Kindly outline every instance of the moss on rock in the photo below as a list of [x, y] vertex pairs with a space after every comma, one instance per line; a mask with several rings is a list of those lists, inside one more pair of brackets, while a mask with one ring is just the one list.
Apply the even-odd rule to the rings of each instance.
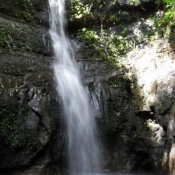
[[32, 0], [11, 0], [5, 1], [7, 0], [2, 0], [0, 7], [1, 11], [2, 11], [8, 14], [9, 15], [16, 17], [22, 19], [20, 20], [31, 21], [33, 18], [33, 14], [34, 16], [35, 9], [33, 5], [34, 1]]

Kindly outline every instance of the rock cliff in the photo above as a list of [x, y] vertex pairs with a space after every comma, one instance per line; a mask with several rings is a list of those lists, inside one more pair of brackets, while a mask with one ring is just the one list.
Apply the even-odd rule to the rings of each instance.
[[[174, 51], [169, 40], [165, 39], [156, 33], [155, 23], [163, 12], [163, 7], [156, 4], [154, 0], [143, 0], [95, 1], [91, 2], [76, 0], [67, 3], [68, 13], [68, 31], [78, 64], [82, 73], [82, 80], [89, 95], [91, 104], [94, 108], [94, 111], [98, 125], [103, 148], [101, 151], [103, 158], [101, 162], [104, 172], [108, 173], [115, 172], [152, 172], [168, 174], [168, 157], [174, 137], [174, 78], [175, 72]], [[48, 32], [49, 28], [48, 15], [48, 4], [46, 0], [39, 1], [35, 0], [0, 0], [0, 57], [1, 61], [0, 68], [0, 161], [0, 175], [20, 175], [63, 174], [67, 171], [64, 147], [64, 131], [63, 114], [60, 99], [55, 90], [52, 68], [53, 53], [50, 38]], [[83, 12], [83, 2], [86, 8]], [[90, 12], [85, 10], [91, 8]], [[113, 60], [117, 58], [117, 63]]]

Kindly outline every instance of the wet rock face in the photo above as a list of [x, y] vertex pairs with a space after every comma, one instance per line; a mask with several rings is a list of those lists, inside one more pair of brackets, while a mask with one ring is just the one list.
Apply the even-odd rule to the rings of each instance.
[[[1, 100], [0, 109], [1, 119], [0, 135], [1, 143], [1, 161], [0, 168], [15, 167], [30, 164], [32, 158], [36, 156], [48, 143], [51, 137], [51, 134], [56, 126], [55, 126], [54, 122], [59, 118], [59, 112], [57, 108], [58, 104], [59, 103], [55, 97], [55, 93], [52, 80], [52, 73], [48, 66], [49, 60], [50, 58], [38, 55], [39, 56], [33, 55], [33, 59], [29, 54], [25, 53], [21, 53], [21, 55], [15, 56], [11, 55], [7, 57], [6, 55], [1, 55], [1, 85], [0, 83], [1, 91]], [[23, 56], [26, 54], [28, 56]]]
[[154, 143], [152, 140], [156, 137], [161, 137], [165, 134], [161, 126], [155, 124], [154, 131], [150, 133], [150, 130], [146, 122], [149, 118], [153, 119], [153, 115], [148, 112], [144, 114], [136, 115], [137, 109], [133, 102], [134, 98], [133, 94], [131, 90], [131, 81], [125, 77], [125, 70], [120, 70], [120, 71], [115, 68], [108, 62], [96, 60], [90, 60], [90, 57], [85, 55], [82, 47], [75, 55], [79, 62], [81, 72], [83, 72], [82, 78], [89, 94], [91, 105], [93, 106], [100, 133], [100, 136], [103, 147], [102, 148], [102, 154], [103, 158], [101, 163], [103, 168], [103, 171], [107, 173], [114, 172], [134, 172], [138, 171], [141, 172], [150, 171], [154, 172], [155, 170], [160, 168], [162, 151], [163, 151], [162, 141], [161, 138], [159, 143]]
[[[135, 18], [129, 18], [127, 25], [124, 24], [129, 30], [128, 35], [132, 35], [136, 42], [136, 50], [128, 53], [124, 60], [124, 66], [127, 71], [122, 73], [117, 71], [113, 71], [113, 68], [103, 62], [102, 64], [98, 63], [101, 61], [94, 61], [90, 65], [87, 60], [80, 66], [84, 72], [83, 79], [89, 88], [90, 94], [91, 102], [94, 107], [100, 129], [102, 136], [102, 141], [105, 146], [103, 154], [105, 158], [102, 163], [106, 170], [119, 171], [155, 171], [159, 173], [166, 174], [168, 173], [168, 157], [174, 136], [174, 50], [168, 47], [168, 43], [163, 40], [151, 42], [145, 39], [145, 35], [154, 33], [154, 21], [150, 19], [142, 14], [143, 19], [138, 12], [136, 16], [134, 24], [132, 21]], [[120, 26], [115, 26], [110, 28], [110, 32], [117, 34], [123, 24], [120, 24]], [[143, 1], [138, 3], [146, 5], [146, 12], [152, 9], [148, 7], [154, 1]], [[129, 1], [119, 1], [123, 6], [128, 6]], [[128, 7], [131, 7], [138, 11], [139, 4], [132, 5]], [[85, 59], [85, 51], [83, 54], [77, 58]], [[127, 78], [124, 78], [124, 74], [128, 71]], [[87, 55], [86, 58], [92, 58], [92, 55]], [[108, 28], [105, 22], [104, 23], [105, 27]], [[158, 14], [154, 11], [154, 15]], [[104, 69], [108, 66], [107, 70]], [[166, 49], [167, 53], [164, 52]]]
[[[1, 60], [0, 69], [0, 149], [0, 174], [5, 173], [10, 174], [14, 173], [11, 168], [19, 168], [33, 164], [31, 162], [35, 161], [35, 171], [31, 170], [27, 170], [26, 173], [30, 174], [32, 172], [37, 174], [41, 173], [50, 160], [49, 153], [49, 146], [50, 142], [54, 141], [53, 132], [57, 132], [61, 134], [57, 124], [61, 122], [61, 111], [59, 107], [60, 102], [55, 91], [52, 68], [52, 64], [53, 58], [51, 57], [52, 53], [50, 38], [48, 34], [48, 28], [43, 26], [48, 22], [48, 17], [41, 15], [41, 12], [48, 14], [47, 1], [11, 1], [3, 1], [0, 8], [2, 13], [3, 13], [0, 19], [1, 40], [0, 38], [0, 56]], [[57, 142], [59, 145], [57, 154], [60, 155], [61, 148], [61, 138], [59, 137]], [[15, 170], [14, 174], [20, 174], [21, 172]], [[44, 17], [43, 21], [39, 16]], [[40, 21], [34, 20], [35, 19], [40, 19]], [[32, 16], [26, 16], [27, 14]]]
[[[164, 49], [163, 43], [158, 43], [162, 45], [159, 50], [146, 43], [144, 36], [149, 32], [155, 32], [152, 29], [152, 20], [147, 20], [144, 16], [147, 12], [141, 13], [139, 9], [142, 6], [149, 13], [152, 8], [154, 8], [155, 1], [151, 0], [136, 1], [133, 5], [130, 1], [120, 0], [112, 9], [109, 2], [105, 7], [108, 11], [115, 11], [121, 8], [127, 9], [128, 15], [121, 18], [124, 23], [119, 26], [110, 26], [110, 23], [107, 24], [109, 32], [117, 33], [123, 26], [127, 27], [129, 32], [139, 45], [138, 50], [129, 53], [124, 63], [124, 70], [118, 70], [108, 62], [97, 59], [91, 50], [87, 47], [73, 39], [72, 42], [75, 52], [75, 56], [80, 68], [82, 76], [82, 80], [89, 96], [91, 105], [93, 106], [95, 115], [99, 128], [101, 141], [104, 146], [102, 150], [103, 159], [101, 163], [104, 168], [104, 172], [114, 172], [155, 171], [160, 172], [161, 166], [167, 168], [168, 156], [174, 136], [174, 60], [174, 54], [170, 51], [167, 55], [159, 52]], [[0, 68], [0, 167], [5, 174], [13, 175], [34, 174], [38, 175], [46, 173], [50, 175], [55, 174], [66, 168], [64, 146], [64, 124], [62, 121], [63, 114], [61, 109], [60, 100], [55, 91], [52, 68], [52, 50], [50, 38], [48, 34], [48, 8], [46, 0], [38, 1], [32, 1], [27, 7], [23, 3], [26, 1], [14, 0], [7, 1], [3, 0], [1, 8], [0, 29], [1, 30], [0, 45], [0, 57], [1, 61]], [[69, 34], [78, 32], [74, 24], [81, 25], [85, 23], [83, 21], [76, 21], [69, 25]], [[93, 24], [95, 19], [89, 19], [89, 25], [87, 19], [87, 26]], [[15, 167], [20, 169], [6, 171]], [[137, 12], [133, 14], [133, 9]]]

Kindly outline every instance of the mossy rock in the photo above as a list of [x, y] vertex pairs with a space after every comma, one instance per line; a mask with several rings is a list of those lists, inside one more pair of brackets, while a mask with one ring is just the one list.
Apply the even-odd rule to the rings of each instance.
[[35, 14], [34, 1], [32, 0], [11, 0], [5, 1], [7, 0], [0, 0], [2, 1], [0, 7], [1, 11], [8, 14], [9, 15], [19, 18], [22, 20], [29, 21], [31, 21], [33, 18], [34, 12]]

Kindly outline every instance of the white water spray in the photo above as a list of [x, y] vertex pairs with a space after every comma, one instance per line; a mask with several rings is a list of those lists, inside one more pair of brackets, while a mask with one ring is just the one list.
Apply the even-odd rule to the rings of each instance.
[[53, 66], [56, 82], [56, 87], [57, 91], [61, 96], [63, 104], [65, 115], [65, 120], [67, 128], [67, 136], [68, 158], [69, 170], [70, 174], [86, 174], [99, 173], [99, 162], [100, 158], [98, 142], [96, 136], [96, 126], [94, 117], [91, 109], [88, 102], [88, 98], [83, 86], [80, 80], [80, 76], [78, 68], [74, 58], [74, 55], [71, 48], [69, 40], [65, 33], [65, 0], [49, 0], [50, 10], [50, 33], [53, 44], [55, 59]]

